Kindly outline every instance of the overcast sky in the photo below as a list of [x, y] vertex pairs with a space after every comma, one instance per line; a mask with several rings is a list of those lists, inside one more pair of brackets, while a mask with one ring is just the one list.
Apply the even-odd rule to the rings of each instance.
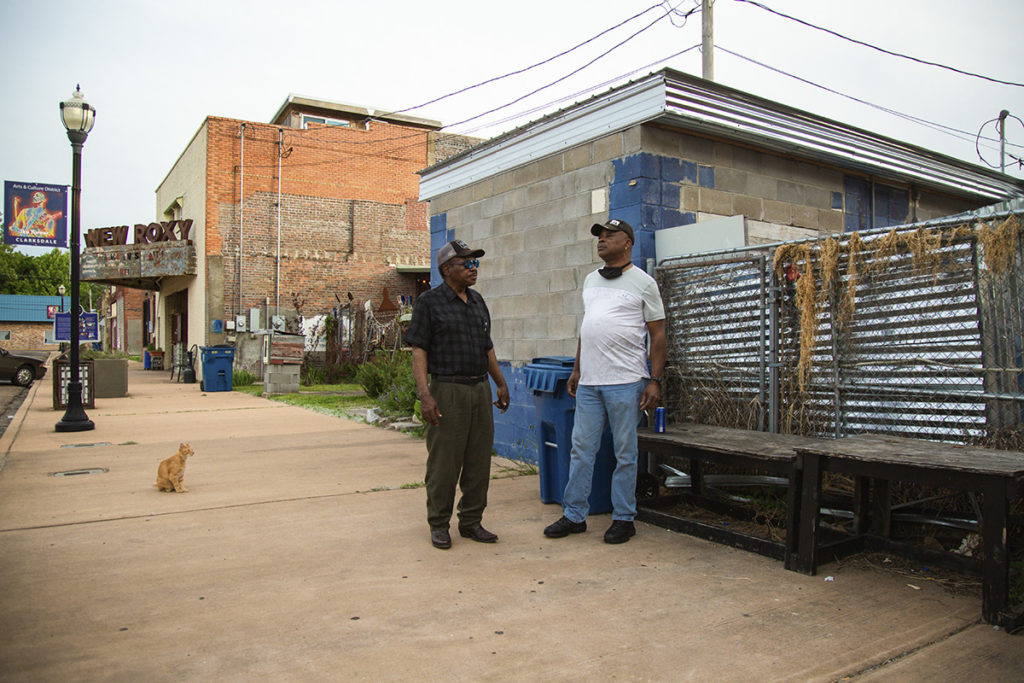
[[[515, 2], [460, 0], [362, 2], [311, 0], [301, 3], [260, 0], [97, 0], [92, 3], [38, 0], [0, 0], [0, 60], [4, 95], [0, 109], [0, 179], [70, 185], [71, 149], [60, 121], [58, 103], [71, 95], [77, 83], [98, 114], [83, 155], [82, 230], [155, 219], [155, 190], [207, 115], [267, 122], [291, 93], [388, 110], [404, 109], [550, 58], [655, 5], [655, 0], [519, 0]], [[999, 84], [882, 54], [776, 16], [741, 0], [717, 0], [713, 14], [716, 45], [806, 80], [887, 109], [961, 131], [951, 135], [806, 84], [716, 49], [716, 82], [978, 164], [974, 135], [1003, 108], [1024, 119], [1024, 87]], [[1024, 82], [1024, 50], [1018, 35], [1024, 23], [1024, 3], [1019, 0], [861, 0], [761, 0], [765, 6], [873, 45], [1005, 81]], [[618, 48], [613, 47], [665, 14], [664, 5], [546, 65], [407, 113], [454, 124], [517, 99], [597, 59], [577, 74], [507, 108], [449, 130], [487, 137], [609, 88], [637, 69], [633, 77], [667, 66], [700, 76], [700, 50], [666, 59], [700, 42], [701, 15], [665, 17]], [[1024, 125], [1011, 118], [1007, 126], [1008, 152], [1024, 158]], [[989, 164], [999, 164], [998, 143], [982, 141], [982, 152]], [[681, 11], [691, 10], [700, 0], [670, 0]], [[997, 133], [991, 122], [982, 133], [995, 140]], [[1011, 174], [1024, 177], [1015, 164]]]

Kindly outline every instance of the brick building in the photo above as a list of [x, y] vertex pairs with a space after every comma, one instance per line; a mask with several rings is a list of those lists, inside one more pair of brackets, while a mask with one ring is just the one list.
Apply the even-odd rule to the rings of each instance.
[[151, 291], [152, 342], [161, 349], [241, 342], [242, 320], [247, 332], [270, 328], [274, 316], [317, 315], [349, 300], [380, 302], [386, 287], [392, 300], [413, 296], [429, 286], [430, 256], [428, 208], [418, 200], [419, 170], [469, 148], [477, 140], [442, 133], [440, 122], [290, 95], [268, 124], [217, 117], [206, 118], [156, 190], [156, 222], [89, 231], [83, 256], [83, 279]]
[[70, 296], [24, 295], [0, 295], [0, 347], [10, 351], [19, 350], [36, 350], [57, 351], [60, 344], [54, 340], [54, 324], [53, 311], [67, 310], [70, 302]]
[[[486, 251], [478, 287], [490, 305], [496, 353], [513, 388], [513, 409], [496, 417], [496, 450], [506, 456], [535, 458], [535, 418], [531, 392], [526, 390], [523, 365], [538, 356], [573, 355], [583, 310], [579, 289], [585, 276], [600, 264], [590, 226], [613, 217], [629, 221], [637, 231], [632, 260], [640, 267], [683, 253], [695, 253], [923, 221], [985, 206], [1009, 197], [1024, 197], [1024, 183], [1014, 178], [667, 68], [540, 119], [424, 170], [420, 198], [430, 202], [432, 250], [456, 237]], [[674, 236], [689, 250], [667, 251], [658, 248], [665, 236]]]

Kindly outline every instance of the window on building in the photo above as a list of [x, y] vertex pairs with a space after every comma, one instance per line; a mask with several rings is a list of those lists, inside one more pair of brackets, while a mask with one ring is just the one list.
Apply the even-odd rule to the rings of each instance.
[[906, 223], [909, 212], [909, 190], [875, 183], [867, 179], [848, 176], [844, 180], [844, 189], [845, 231], [849, 232], [901, 225]]
[[0, 330], [0, 341], [11, 341], [11, 330]]
[[347, 120], [333, 119], [333, 118], [302, 115], [301, 118], [301, 126], [303, 129], [307, 129], [310, 123], [329, 126], [351, 127], [352, 122]]
[[56, 344], [60, 343], [55, 339], [55, 333], [53, 329], [49, 329], [44, 332], [44, 344]]

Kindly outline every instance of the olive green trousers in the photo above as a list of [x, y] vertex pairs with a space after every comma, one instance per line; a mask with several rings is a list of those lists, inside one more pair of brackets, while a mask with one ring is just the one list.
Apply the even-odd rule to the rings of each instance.
[[490, 383], [486, 380], [470, 385], [432, 380], [430, 384], [430, 391], [437, 403], [441, 415], [438, 426], [426, 425], [425, 434], [428, 453], [425, 482], [427, 495], [428, 524], [432, 530], [448, 529], [453, 510], [457, 485], [462, 493], [458, 506], [459, 528], [470, 528], [480, 524], [487, 501], [494, 430]]

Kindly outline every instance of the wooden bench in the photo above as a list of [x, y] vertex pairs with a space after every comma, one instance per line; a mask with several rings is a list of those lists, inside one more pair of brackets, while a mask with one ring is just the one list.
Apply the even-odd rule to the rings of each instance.
[[706, 491], [703, 470], [704, 463], [713, 463], [773, 473], [785, 478], [788, 482], [785, 543], [781, 544], [740, 532], [668, 514], [657, 509], [669, 501], [640, 501], [637, 519], [677, 531], [728, 544], [782, 560], [788, 570], [795, 568], [800, 514], [802, 480], [797, 448], [812, 446], [820, 441], [813, 438], [693, 424], [673, 424], [660, 434], [646, 427], [638, 430], [639, 449], [657, 456], [665, 456], [689, 460], [690, 489], [693, 496], [703, 497]]
[[[890, 481], [900, 481], [954, 490], [980, 492], [983, 496], [980, 525], [984, 556], [982, 567], [983, 586], [982, 613], [986, 622], [1012, 628], [1021, 621], [1021, 609], [1008, 608], [1009, 564], [1006, 542], [1010, 503], [1024, 494], [1024, 453], [1013, 452], [880, 435], [860, 435], [834, 440], [819, 440], [795, 447], [802, 461], [802, 511], [797, 548], [796, 569], [814, 575], [822, 552], [820, 516], [823, 474], [830, 471], [854, 476], [854, 536], [867, 540], [872, 537], [886, 541], [892, 516], [889, 495]], [[884, 541], [880, 546], [893, 549], [893, 544]]]

